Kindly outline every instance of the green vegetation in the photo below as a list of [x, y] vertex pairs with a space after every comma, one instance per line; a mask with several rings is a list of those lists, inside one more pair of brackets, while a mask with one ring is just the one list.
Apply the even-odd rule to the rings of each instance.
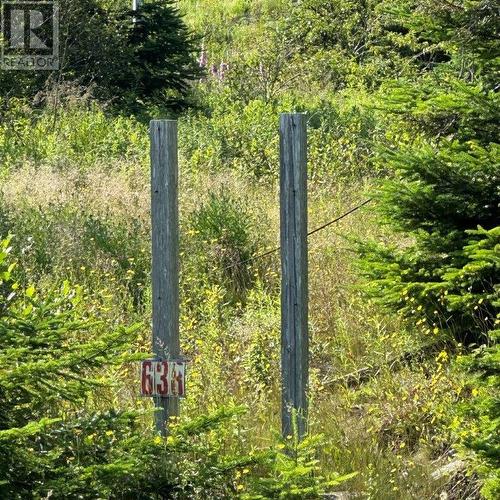
[[[75, 25], [82, 34], [66, 66], [58, 73], [0, 72], [0, 440], [0, 497], [10, 498], [318, 498], [323, 492], [346, 491], [369, 499], [499, 498], [498, 388], [499, 263], [498, 52], [497, 6], [488, 0], [429, 1], [271, 0], [147, 2], [135, 26], [127, 2], [66, 0], [62, 36]], [[311, 333], [310, 428], [306, 440], [279, 438], [280, 279], [278, 254], [248, 260], [278, 246], [279, 233], [278, 184], [278, 114], [289, 110], [309, 113], [309, 217], [312, 230], [372, 196], [375, 200], [339, 223], [310, 237], [310, 329]], [[151, 401], [139, 398], [136, 361], [149, 356], [151, 315], [148, 116], [179, 118], [181, 238], [181, 341], [183, 354], [190, 360], [187, 397], [167, 439], [153, 434]]]
[[100, 101], [112, 101], [116, 112], [141, 113], [156, 105], [169, 110], [182, 108], [186, 105], [190, 82], [201, 75], [195, 57], [196, 44], [193, 35], [189, 33], [172, 0], [146, 4], [138, 15], [131, 11], [130, 2], [122, 0], [111, 2], [96, 0], [60, 0], [60, 10], [59, 42], [61, 49], [59, 71], [18, 72], [3, 71], [0, 75], [0, 91], [10, 97], [36, 97], [36, 104], [58, 102], [61, 83], [70, 82], [79, 87], [81, 92], [90, 93]]
[[499, 155], [496, 124], [500, 115], [494, 77], [496, 53], [489, 37], [494, 31], [494, 13], [487, 2], [471, 2], [456, 10], [447, 7], [437, 8], [424, 3], [405, 17], [407, 30], [425, 42], [427, 55], [446, 50], [446, 62], [436, 60], [415, 82], [400, 81], [385, 88], [381, 99], [388, 112], [395, 115], [396, 128], [391, 131], [390, 141], [380, 149], [379, 159], [395, 174], [381, 184], [377, 194], [378, 206], [384, 221], [409, 240], [404, 247], [364, 246], [366, 273], [371, 279], [371, 291], [386, 306], [398, 312], [421, 331], [421, 335], [438, 339], [452, 350], [456, 348], [455, 341], [470, 348], [481, 346], [469, 362], [483, 373], [486, 383], [475, 380], [471, 385], [488, 386], [488, 394], [473, 403], [475, 422], [472, 430], [461, 435], [466, 445], [475, 450], [486, 478], [483, 494], [490, 499], [500, 496], [499, 466], [498, 359], [497, 330], [500, 293], [500, 226]]

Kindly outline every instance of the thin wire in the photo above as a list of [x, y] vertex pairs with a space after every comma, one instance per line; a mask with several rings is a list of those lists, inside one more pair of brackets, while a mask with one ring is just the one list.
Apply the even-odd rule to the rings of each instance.
[[347, 212], [333, 220], [319, 227], [308, 233], [308, 237], [324, 229], [345, 218], [349, 215], [360, 209], [366, 205], [373, 201], [373, 199], [371, 198], [364, 201], [364, 202], [357, 206], [353, 208]]
[[[315, 229], [308, 233], [308, 237], [340, 221], [368, 204], [374, 200], [371, 198], [366, 200], [362, 203], [355, 207], [338, 217], [330, 221]], [[281, 245], [277, 247], [258, 255], [242, 261], [228, 265], [222, 270], [226, 270], [236, 266], [239, 266], [260, 259], [277, 252], [281, 249]]]

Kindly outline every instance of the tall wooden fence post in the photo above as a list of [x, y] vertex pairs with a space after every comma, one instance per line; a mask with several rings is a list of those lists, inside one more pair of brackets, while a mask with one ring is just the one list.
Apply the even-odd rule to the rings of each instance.
[[281, 294], [282, 366], [282, 431], [284, 437], [291, 435], [293, 428], [293, 415], [297, 414], [298, 434], [303, 437], [307, 427], [308, 352], [309, 348], [308, 333], [308, 262], [307, 239], [307, 122], [306, 115], [298, 113], [280, 115], [280, 195], [282, 286]]
[[[132, 0], [132, 12], [136, 13], [142, 6], [143, 0]], [[132, 20], [134, 24], [137, 22], [137, 18], [134, 16]]]
[[[150, 126], [151, 152], [151, 194], [152, 242], [152, 298], [153, 320], [153, 351], [159, 359], [177, 359], [180, 354], [179, 331], [179, 225], [178, 202], [178, 149], [177, 120], [152, 120]], [[163, 398], [155, 397], [155, 405], [163, 411], [156, 411], [156, 429], [165, 436], [167, 432], [168, 417], [179, 415], [179, 398]]]

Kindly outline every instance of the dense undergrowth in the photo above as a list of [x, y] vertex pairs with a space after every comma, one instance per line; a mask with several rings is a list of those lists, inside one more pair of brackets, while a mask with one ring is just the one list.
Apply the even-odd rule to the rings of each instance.
[[[150, 250], [148, 129], [143, 117], [160, 113], [156, 106], [133, 116], [73, 82], [45, 91], [45, 106], [34, 106], [29, 97], [1, 98], [0, 149], [0, 235], [7, 237], [0, 251], [0, 447], [0, 490], [6, 497], [103, 498], [293, 498], [316, 497], [324, 491], [346, 490], [367, 499], [478, 498], [481, 486], [487, 499], [498, 493], [498, 292], [498, 206], [498, 157], [492, 125], [495, 94], [489, 90], [491, 42], [480, 29], [489, 22], [489, 2], [464, 2], [436, 13], [431, 29], [423, 31], [415, 12], [409, 17], [407, 3], [267, 0], [219, 2], [182, 0], [179, 5], [187, 23], [200, 37], [200, 58], [206, 74], [190, 88], [191, 109], [179, 114], [181, 239], [181, 340], [183, 354], [190, 360], [188, 390], [180, 421], [166, 440], [151, 433], [151, 405], [140, 397], [134, 360], [147, 356], [150, 346]], [[278, 254], [247, 262], [277, 245], [279, 235], [277, 114], [295, 110], [309, 113], [309, 212], [311, 229], [343, 213], [375, 193], [375, 200], [339, 223], [310, 237], [310, 329], [311, 333], [310, 434], [304, 443], [279, 438], [280, 287]], [[457, 165], [458, 176], [440, 176], [437, 166]], [[423, 1], [416, 8], [427, 26], [430, 2]], [[482, 62], [473, 79], [463, 76], [476, 70], [465, 47]], [[429, 207], [438, 209], [444, 228], [437, 224]], [[475, 213], [464, 223], [463, 207]], [[488, 207], [475, 217], [483, 201]]]

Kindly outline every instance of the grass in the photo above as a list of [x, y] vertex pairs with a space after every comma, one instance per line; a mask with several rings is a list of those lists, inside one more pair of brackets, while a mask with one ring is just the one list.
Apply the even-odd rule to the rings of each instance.
[[[441, 455], [435, 455], [437, 429], [447, 421], [446, 409], [460, 396], [460, 385], [445, 363], [431, 361], [417, 367], [390, 363], [404, 353], [418, 348], [422, 341], [395, 318], [385, 316], [364, 299], [358, 287], [350, 238], [369, 238], [381, 233], [369, 209], [362, 209], [338, 224], [310, 238], [311, 430], [325, 434], [328, 441], [321, 458], [325, 471], [360, 472], [348, 487], [370, 498], [431, 498], [441, 487], [428, 476], [446, 456], [445, 443]], [[221, 277], [217, 259], [202, 259], [202, 255], [216, 256], [222, 241], [200, 241], [190, 225], [192, 214], [208, 203], [211, 194], [223, 192], [242, 203], [250, 217], [246, 222], [255, 253], [277, 245], [279, 230], [277, 183], [251, 180], [231, 170], [217, 175], [185, 172], [181, 177], [181, 215], [183, 258], [181, 332], [184, 352], [192, 361], [189, 379], [189, 396], [183, 404], [183, 414], [191, 416], [228, 404], [246, 404], [251, 410], [241, 421], [241, 431], [231, 446], [264, 447], [272, 443], [279, 428], [279, 262], [277, 253], [249, 266], [253, 285], [237, 300], [230, 300], [232, 291]], [[20, 259], [30, 275], [25, 279], [46, 282], [68, 278], [97, 299], [99, 314], [113, 322], [143, 324], [137, 347], [147, 351], [149, 339], [149, 171], [125, 158], [119, 169], [95, 168], [83, 172], [75, 165], [63, 169], [27, 165], [6, 176], [1, 188], [4, 229], [14, 233]], [[309, 197], [310, 228], [316, 227], [349, 209], [363, 199], [368, 183], [336, 182], [329, 184], [311, 182]], [[376, 375], [365, 384], [348, 386], [341, 377], [371, 367]], [[138, 403], [136, 373], [132, 369], [120, 394]]]
[[[180, 116], [181, 308], [181, 337], [183, 353], [191, 360], [187, 398], [182, 405], [182, 416], [196, 416], [224, 405], [243, 404], [249, 408], [226, 446], [232, 450], [270, 447], [280, 429], [279, 359], [280, 355], [280, 262], [276, 253], [227, 272], [227, 263], [238, 263], [243, 255], [258, 255], [279, 245], [278, 112], [299, 109], [310, 111], [309, 136], [309, 227], [316, 228], [364, 201], [378, 172], [372, 162], [372, 139], [382, 132], [375, 111], [369, 109], [370, 96], [360, 91], [331, 93], [308, 73], [298, 82], [288, 82], [270, 100], [265, 81], [242, 78], [244, 84], [207, 81], [194, 89], [205, 108]], [[319, 458], [324, 472], [358, 473], [345, 488], [365, 499], [431, 499], [452, 488], [447, 479], [433, 480], [431, 473], [454, 456], [447, 439], [457, 405], [464, 397], [464, 383], [437, 346], [417, 363], [403, 357], [432, 341], [432, 337], [384, 312], [366, 299], [356, 271], [354, 239], [393, 238], [377, 224], [371, 204], [309, 239], [311, 360], [310, 431], [324, 434], [327, 441]], [[136, 347], [146, 353], [150, 348], [150, 199], [147, 126], [132, 118], [112, 116], [91, 103], [65, 100], [59, 108], [36, 112], [19, 102], [0, 126], [1, 163], [0, 208], [0, 234], [14, 233], [15, 251], [24, 282], [35, 282], [41, 289], [66, 279], [81, 286], [88, 297], [89, 314], [114, 324], [141, 324]], [[242, 1], [183, 0], [178, 3], [191, 27], [204, 36], [211, 64], [242, 57], [251, 67], [262, 53], [271, 61], [282, 48], [273, 46], [271, 23], [288, 3], [281, 0]], [[138, 397], [138, 379], [134, 366], [120, 373], [114, 404], [149, 405]]]

